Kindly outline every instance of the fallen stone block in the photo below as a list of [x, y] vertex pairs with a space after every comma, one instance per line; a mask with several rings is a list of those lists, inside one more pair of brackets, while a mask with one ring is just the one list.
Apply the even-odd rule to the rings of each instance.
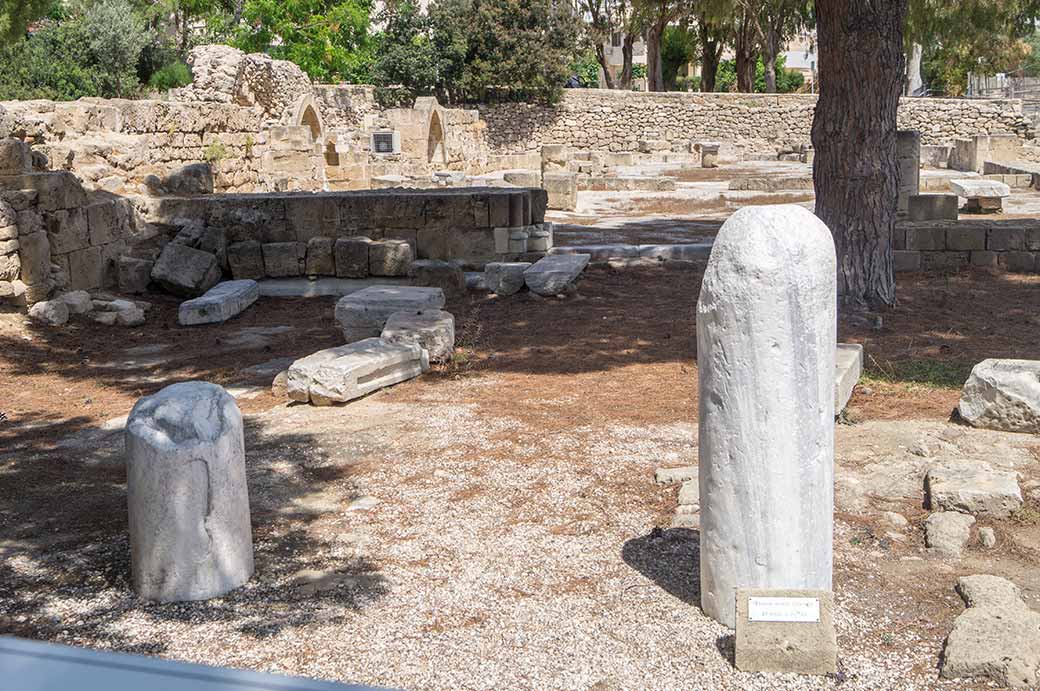
[[544, 258], [535, 263], [524, 272], [525, 282], [529, 289], [534, 293], [545, 296], [555, 295], [563, 291], [567, 286], [575, 281], [590, 261], [590, 255], [584, 254], [572, 254], [568, 255], [551, 255]]
[[976, 522], [974, 517], [959, 512], [947, 511], [942, 511], [930, 515], [925, 522], [925, 545], [940, 557], [956, 559], [960, 558], [963, 547], [969, 541], [971, 528]]
[[1013, 432], [1040, 433], [1040, 360], [986, 359], [975, 366], [961, 392], [958, 410], [962, 420], [975, 427]]
[[964, 208], [965, 212], [998, 212], [1002, 210], [1003, 198], [1010, 196], [1011, 191], [1009, 186], [1002, 182], [980, 178], [949, 180], [950, 189], [959, 196], [966, 198], [967, 202]]
[[863, 347], [859, 344], [838, 344], [836, 352], [835, 399], [835, 415], [840, 414], [848, 403], [862, 373]]
[[525, 284], [525, 271], [533, 265], [528, 262], [492, 262], [485, 265], [484, 277], [486, 288], [497, 295], [506, 296], [516, 294]]
[[218, 385], [198, 381], [174, 384], [139, 400], [128, 417], [125, 435], [132, 582], [138, 597], [165, 602], [200, 600], [218, 597], [245, 583], [253, 573], [253, 553], [245, 461], [242, 417], [232, 397]]
[[222, 282], [210, 289], [203, 296], [181, 303], [178, 313], [178, 323], [185, 326], [224, 322], [239, 314], [253, 304], [259, 297], [259, 286], [255, 280], [244, 279]]
[[461, 268], [456, 263], [438, 260], [419, 260], [411, 263], [409, 274], [413, 285], [425, 287], [436, 287], [441, 289], [447, 298], [462, 296], [466, 289], [465, 277]]
[[117, 262], [117, 284], [120, 291], [126, 293], [139, 294], [147, 292], [148, 286], [151, 281], [151, 274], [156, 262], [129, 256], [120, 256]]
[[369, 271], [371, 275], [391, 277], [398, 276], [407, 276], [413, 259], [413, 254], [411, 246], [407, 241], [390, 239], [372, 242], [369, 248]]
[[87, 291], [73, 291], [62, 295], [59, 297], [67, 305], [70, 314], [84, 314], [93, 310], [93, 302], [90, 295]]
[[151, 278], [169, 292], [182, 297], [195, 297], [202, 294], [217, 283], [220, 279], [220, 270], [217, 258], [214, 254], [172, 242], [166, 245], [152, 269]]
[[450, 360], [454, 351], [455, 337], [455, 326], [453, 314], [440, 310], [397, 311], [389, 316], [381, 333], [381, 339], [391, 343], [417, 344], [427, 351], [431, 362], [446, 362]]
[[974, 575], [958, 578], [957, 590], [968, 607], [954, 622], [953, 628], [946, 641], [939, 675], [946, 679], [988, 679], [1002, 686], [1035, 688], [1040, 681], [1040, 614], [1031, 610], [1022, 599], [1018, 587], [1006, 579], [989, 575]]
[[947, 463], [930, 468], [926, 476], [926, 489], [929, 505], [932, 510], [957, 511], [974, 515], [984, 515], [996, 518], [1006, 518], [1023, 506], [1023, 500], [1016, 472], [1011, 470], [998, 470], [986, 463], [964, 461], [956, 463]]
[[59, 298], [58, 299], [37, 302], [30, 307], [28, 311], [28, 316], [34, 321], [46, 324], [52, 326], [60, 326], [66, 323], [69, 317], [69, 309], [65, 302]]
[[698, 466], [681, 466], [683, 467], [663, 468], [658, 468], [655, 472], [655, 482], [658, 484], [672, 484], [694, 480], [699, 477]]
[[369, 338], [349, 344], [321, 351], [296, 361], [288, 369], [286, 387], [290, 399], [315, 405], [328, 405], [350, 401], [374, 391], [418, 376], [429, 367], [426, 352], [418, 344], [389, 343], [380, 338]]
[[378, 336], [382, 331], [389, 316], [396, 312], [408, 310], [412, 311], [439, 310], [445, 306], [444, 292], [438, 288], [373, 286], [343, 297], [337, 304], [335, 310], [335, 317], [342, 329], [347, 343]]

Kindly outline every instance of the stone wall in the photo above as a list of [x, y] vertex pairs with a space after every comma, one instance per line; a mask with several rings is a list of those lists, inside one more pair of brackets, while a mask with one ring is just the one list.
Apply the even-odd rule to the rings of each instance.
[[1040, 221], [1035, 219], [991, 220], [983, 219], [962, 219], [958, 221], [938, 221], [897, 224], [893, 241], [895, 271], [900, 272], [943, 270], [953, 271], [970, 266], [1024, 273], [1040, 272]]
[[[477, 106], [488, 127], [488, 140], [493, 154], [513, 154], [535, 151], [545, 144], [565, 144], [575, 148], [619, 152], [640, 151], [640, 141], [666, 141], [674, 151], [687, 151], [691, 141], [707, 140], [731, 143], [743, 151], [773, 151], [778, 144], [809, 141], [816, 96], [797, 94], [785, 95], [741, 94], [655, 93], [597, 90], [567, 90], [561, 103], [555, 107], [512, 103]], [[983, 133], [1010, 133], [1031, 138], [1028, 121], [1023, 117], [1021, 100], [902, 99], [899, 112], [899, 129], [919, 129], [923, 144], [947, 144], [958, 138]]]
[[221, 191], [252, 190], [263, 187], [261, 156], [269, 148], [262, 109], [214, 102], [186, 103], [162, 101], [82, 99], [70, 103], [43, 101], [0, 102], [0, 136], [24, 139], [48, 159], [51, 169], [73, 171], [87, 186], [118, 194], [137, 193], [147, 175], [164, 177], [186, 165], [209, 160], [214, 166], [216, 188]]
[[0, 237], [4, 238], [0, 243], [0, 272], [0, 298], [22, 304], [43, 301], [54, 291], [101, 288], [114, 282], [116, 261], [135, 241], [135, 214], [128, 200], [103, 192], [89, 192], [71, 173], [46, 171], [24, 143], [18, 140], [0, 140]]
[[455, 190], [412, 190], [398, 189], [308, 194], [216, 195], [193, 197], [136, 198], [133, 202], [139, 224], [152, 228], [150, 234], [171, 238], [187, 226], [198, 226], [203, 233], [215, 228], [229, 246], [252, 243], [261, 255], [268, 246], [277, 245], [278, 252], [292, 249], [292, 254], [301, 258], [301, 275], [310, 243], [321, 237], [331, 241], [360, 235], [374, 240], [395, 239], [409, 242], [417, 259], [454, 261], [478, 269], [489, 261], [511, 259], [507, 231], [543, 223], [546, 206], [546, 192], [536, 189], [467, 188]]

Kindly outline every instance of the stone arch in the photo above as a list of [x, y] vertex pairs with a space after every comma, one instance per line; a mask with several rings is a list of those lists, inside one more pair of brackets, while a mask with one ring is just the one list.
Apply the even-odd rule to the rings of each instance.
[[444, 132], [440, 116], [438, 110], [434, 109], [431, 113], [428, 130], [427, 145], [427, 149], [428, 163], [432, 163], [447, 164], [447, 155], [444, 137]]
[[293, 110], [291, 124], [297, 126], [307, 126], [311, 133], [313, 142], [318, 143], [323, 141], [325, 128], [316, 102], [313, 95], [307, 94], [299, 100]]

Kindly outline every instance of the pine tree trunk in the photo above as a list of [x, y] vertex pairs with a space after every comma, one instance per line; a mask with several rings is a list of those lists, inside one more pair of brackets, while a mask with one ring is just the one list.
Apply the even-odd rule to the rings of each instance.
[[720, 57], [719, 41], [715, 39], [708, 22], [703, 16], [699, 16], [697, 21], [699, 41], [701, 47], [700, 76], [700, 91], [706, 93], [714, 92]]
[[816, 10], [820, 80], [820, 94], [814, 116], [812, 139], [815, 150], [814, 173], [817, 215], [828, 225], [834, 236], [838, 261], [838, 290], [847, 304], [857, 308], [874, 308], [895, 303], [895, 291], [892, 260], [892, 239], [897, 206], [896, 113], [902, 88], [904, 60], [903, 25], [908, 0], [816, 0]]
[[609, 62], [607, 58], [605, 49], [602, 43], [596, 45], [596, 57], [604, 76], [604, 84], [607, 89], [614, 89], [615, 85], [614, 80], [609, 68]]
[[734, 47], [735, 57], [735, 68], [737, 80], [737, 91], [744, 93], [751, 93], [754, 89], [754, 81], [756, 62], [756, 57], [753, 22], [746, 11], [738, 21]]
[[625, 90], [630, 90], [632, 82], [632, 72], [634, 48], [633, 47], [635, 36], [631, 34], [627, 34], [623, 37], [622, 48], [623, 63], [620, 78], [620, 89]]

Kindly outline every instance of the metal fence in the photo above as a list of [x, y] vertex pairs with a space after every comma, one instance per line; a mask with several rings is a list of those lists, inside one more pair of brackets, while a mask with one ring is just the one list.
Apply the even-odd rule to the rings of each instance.
[[1036, 125], [1040, 125], [1040, 78], [1018, 76], [1009, 74], [987, 75], [969, 74], [966, 98], [1014, 98], [1023, 100], [1023, 113]]

